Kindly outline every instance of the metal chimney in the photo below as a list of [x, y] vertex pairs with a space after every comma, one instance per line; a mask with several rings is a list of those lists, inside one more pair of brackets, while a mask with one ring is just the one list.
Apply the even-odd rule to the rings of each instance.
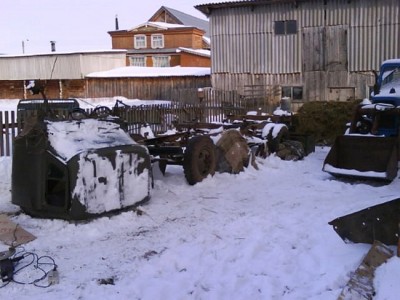
[[119, 30], [118, 17], [118, 15], [116, 15], [115, 18], [115, 30]]
[[54, 41], [50, 41], [51, 47], [51, 52], [55, 52], [56, 51], [56, 47], [55, 46], [56, 42]]

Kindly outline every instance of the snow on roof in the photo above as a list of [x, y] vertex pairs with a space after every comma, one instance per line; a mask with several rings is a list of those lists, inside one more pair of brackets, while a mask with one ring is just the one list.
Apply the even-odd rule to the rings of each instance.
[[209, 45], [211, 44], [211, 39], [209, 37], [203, 36], [203, 40]]
[[162, 22], [145, 22], [134, 27], [129, 30], [130, 31], [143, 27], [148, 27], [148, 26], [162, 29], [166, 29], [183, 28], [189, 28], [194, 26], [188, 26], [179, 24], [175, 24]]
[[97, 54], [101, 53], [105, 54], [110, 53], [119, 53], [123, 54], [127, 52], [127, 50], [123, 49], [105, 49], [103, 50], [85, 50], [75, 51], [55, 52], [46, 52], [40, 53], [20, 54], [0, 54], [0, 58], [22, 57], [43, 56], [54, 56], [64, 55], [85, 54]]
[[211, 52], [210, 50], [202, 49], [196, 49], [181, 47], [180, 46], [177, 50], [177, 52], [181, 52], [180, 51], [201, 56], [209, 57], [211, 56]]
[[116, 68], [108, 71], [90, 73], [85, 77], [93, 78], [122, 77], [168, 77], [191, 76], [209, 76], [211, 73], [211, 69], [204, 67], [179, 67], [181, 66], [173, 67], [138, 67], [131, 66], [127, 67]]

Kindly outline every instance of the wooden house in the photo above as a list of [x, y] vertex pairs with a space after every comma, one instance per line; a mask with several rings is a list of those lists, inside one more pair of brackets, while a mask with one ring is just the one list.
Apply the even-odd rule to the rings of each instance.
[[175, 66], [190, 67], [208, 67], [211, 65], [209, 40], [206, 35], [208, 31], [208, 22], [173, 9], [162, 6], [147, 22], [136, 26], [128, 30], [121, 30], [117, 29], [109, 32], [112, 40], [112, 49], [127, 49], [127, 66], [156, 67], [171, 67]]
[[292, 103], [301, 103], [318, 100], [342, 101], [367, 98], [374, 83], [374, 70], [378, 70], [380, 64], [384, 59], [398, 58], [400, 54], [399, 34], [400, 2], [395, 0], [248, 0], [246, 1], [230, 1], [197, 5], [196, 8], [208, 16], [210, 24], [210, 36], [212, 47], [212, 86], [217, 89], [226, 90], [236, 90], [243, 94], [250, 90], [262, 89], [269, 92], [273, 101], [285, 96], [292, 98]]
[[[31, 80], [39, 80], [44, 82], [46, 95], [51, 98], [64, 98], [68, 97], [87, 98], [122, 96], [129, 98], [172, 100], [179, 98], [179, 90], [187, 91], [210, 86], [210, 44], [207, 36], [208, 28], [208, 21], [200, 19], [167, 7], [161, 7], [145, 24], [141, 24], [130, 30], [116, 30], [111, 32], [113, 49], [104, 51], [53, 52], [49, 53], [26, 55], [0, 55], [0, 99], [31, 98], [37, 98], [37, 95], [31, 95], [26, 87]], [[143, 78], [142, 74], [148, 74], [144, 67], [134, 72], [129, 68], [135, 66], [163, 67], [164, 72], [158, 71], [162, 75], [158, 76], [153, 75]], [[177, 75], [175, 68], [166, 68], [177, 66], [194, 68], [188, 68]], [[124, 75], [116, 76], [113, 70], [119, 69], [117, 73], [121, 75], [120, 67], [129, 69], [128, 73], [124, 70]], [[100, 75], [92, 76], [97, 72], [111, 71], [112, 76], [107, 73]], [[199, 76], [196, 68], [202, 72]], [[155, 72], [158, 68], [151, 68]]]

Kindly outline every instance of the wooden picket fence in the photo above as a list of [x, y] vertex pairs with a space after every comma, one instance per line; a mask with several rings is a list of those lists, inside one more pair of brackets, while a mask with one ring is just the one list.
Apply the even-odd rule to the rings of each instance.
[[[115, 107], [112, 109], [113, 113], [121, 117], [128, 125], [127, 131], [131, 134], [135, 134], [140, 132], [140, 128], [145, 125], [150, 126], [154, 133], [158, 134], [166, 131], [172, 128], [174, 122], [180, 123], [195, 122], [195, 121], [208, 123], [221, 122], [230, 114], [236, 115], [245, 113], [245, 109], [228, 102], [213, 103], [204, 101], [196, 104], [185, 104], [173, 102], [169, 104], [153, 105], [147, 105], [127, 107]], [[24, 111], [16, 113], [15, 111], [0, 111], [0, 128], [1, 132], [0, 139], [0, 156], [12, 156], [12, 143], [16, 136], [22, 131], [24, 120], [26, 120], [29, 114], [33, 114], [33, 111]], [[71, 116], [64, 111], [56, 112], [52, 111], [53, 115], [57, 115], [57, 119], [67, 119]], [[90, 114], [92, 110], [87, 110], [86, 113]]]
[[11, 156], [12, 146], [12, 142], [18, 133], [19, 132], [18, 127], [16, 115], [16, 111], [0, 111], [0, 133], [1, 131], [0, 138], [0, 156]]
[[[260, 109], [260, 95], [257, 94], [257, 99], [247, 94], [239, 95], [237, 91], [223, 91], [210, 88], [193, 89], [174, 89], [172, 95], [172, 101], [167, 104], [147, 105], [137, 106], [115, 105], [112, 112], [121, 117], [128, 124], [128, 132], [131, 134], [139, 133], [142, 125], [150, 126], [154, 133], [163, 133], [172, 127], [174, 120], [178, 123], [192, 122], [196, 121], [210, 123], [221, 122], [229, 115], [242, 115], [249, 111]], [[12, 143], [15, 138], [21, 131], [23, 127], [23, 120], [28, 116], [25, 114], [32, 114], [32, 110], [15, 113], [15, 111], [0, 111], [0, 156], [12, 156]], [[66, 111], [51, 111], [60, 119], [67, 119], [70, 117]], [[271, 100], [268, 95], [261, 100], [268, 104]], [[88, 115], [92, 110], [87, 110]]]

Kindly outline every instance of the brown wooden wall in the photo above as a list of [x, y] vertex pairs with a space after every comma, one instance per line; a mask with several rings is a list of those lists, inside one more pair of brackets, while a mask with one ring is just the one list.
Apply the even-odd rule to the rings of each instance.
[[164, 34], [164, 48], [174, 48], [183, 47], [199, 49], [203, 48], [203, 31], [195, 28], [183, 28], [185, 29], [163, 30], [148, 30], [116, 32], [110, 33], [112, 38], [112, 49], [134, 49], [134, 35], [141, 34], [145, 34], [147, 41], [147, 49], [151, 49], [151, 34]]
[[180, 65], [183, 67], [195, 66], [198, 67], [211, 67], [211, 61], [210, 57], [201, 56], [197, 55], [194, 55], [190, 53], [184, 52], [182, 50], [180, 57]]
[[[172, 100], [173, 90], [180, 89], [202, 88], [211, 86], [210, 76], [184, 76], [180, 77], [165, 77], [143, 78], [95, 78], [76, 80], [50, 80], [45, 82], [46, 86], [45, 93], [48, 98], [58, 99], [61, 98], [95, 98], [121, 96], [131, 99], [156, 100]], [[41, 98], [41, 95], [31, 95], [29, 91], [24, 92], [24, 81], [17, 80], [13, 81], [0, 81], [0, 99], [28, 99]]]
[[189, 76], [187, 77], [166, 77], [144, 78], [93, 78], [87, 79], [87, 97], [91, 98], [121, 96], [131, 99], [156, 100], [172, 100], [173, 91], [178, 89], [184, 89], [210, 87], [211, 83], [210, 76]]
[[[48, 98], [71, 98], [75, 97], [77, 98], [81, 98], [85, 97], [85, 79], [79, 80], [52, 80], [44, 81], [43, 83], [45, 86], [45, 93]], [[5, 81], [0, 81], [0, 99], [31, 99], [40, 98], [40, 95], [32, 95], [29, 91], [25, 91], [24, 86], [26, 82], [22, 80], [9, 80]]]

